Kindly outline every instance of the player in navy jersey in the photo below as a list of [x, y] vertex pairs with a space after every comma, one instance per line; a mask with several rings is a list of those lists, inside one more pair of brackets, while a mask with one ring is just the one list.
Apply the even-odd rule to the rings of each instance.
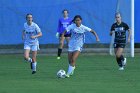
[[[32, 74], [35, 74], [36, 72], [37, 63], [36, 58], [37, 52], [39, 49], [39, 44], [38, 37], [42, 36], [42, 34], [41, 30], [37, 24], [33, 22], [33, 18], [32, 14], [27, 14], [26, 17], [27, 22], [25, 23], [24, 24], [24, 29], [22, 33], [22, 38], [24, 42], [24, 59], [29, 62], [30, 62], [31, 66]], [[32, 53], [32, 58], [29, 57], [30, 51], [31, 49]]]
[[83, 45], [85, 41], [85, 33], [87, 32], [91, 32], [94, 36], [95, 34], [96, 40], [97, 41], [99, 41], [99, 39], [95, 31], [90, 28], [87, 27], [81, 24], [82, 20], [81, 16], [80, 15], [76, 15], [73, 20], [74, 20], [74, 23], [68, 26], [64, 32], [63, 31], [62, 37], [64, 37], [64, 34], [68, 32], [71, 32], [71, 36], [72, 35], [69, 42], [68, 47], [68, 58], [69, 64], [68, 71], [66, 77], [68, 77], [74, 73], [75, 66], [76, 62], [76, 60], [78, 57], [81, 51], [82, 51]]
[[[121, 14], [119, 12], [115, 14], [116, 21], [117, 22], [112, 25], [110, 35], [112, 36], [113, 33], [115, 33], [114, 46], [114, 51], [116, 56], [116, 60], [119, 66], [119, 70], [124, 70], [124, 66], [126, 65], [126, 58], [124, 58], [123, 54], [122, 54], [125, 47], [126, 43], [129, 43], [130, 42], [131, 32], [131, 31], [126, 23], [122, 22], [121, 18]], [[126, 41], [126, 31], [128, 31], [128, 35], [127, 42]]]
[[56, 35], [57, 38], [59, 38], [59, 46], [58, 50], [57, 59], [61, 59], [60, 58], [64, 44], [64, 40], [66, 39], [67, 44], [68, 44], [70, 36], [71, 36], [71, 33], [69, 32], [65, 33], [64, 37], [62, 37], [62, 34], [63, 32], [66, 28], [67, 27], [72, 23], [72, 19], [68, 17], [68, 9], [67, 11], [66, 9], [62, 11], [63, 15], [63, 18], [60, 18], [58, 23], [58, 27]]

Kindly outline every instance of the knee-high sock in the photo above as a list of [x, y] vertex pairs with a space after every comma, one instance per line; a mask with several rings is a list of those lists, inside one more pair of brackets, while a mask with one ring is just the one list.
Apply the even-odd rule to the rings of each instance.
[[62, 52], [62, 49], [58, 48], [58, 57], [60, 57]]
[[121, 58], [117, 58], [117, 62], [120, 68], [121, 66], [122, 68], [122, 63]]
[[124, 58], [122, 54], [120, 57], [121, 61], [124, 61]]
[[32, 62], [32, 71], [36, 71], [37, 63], [38, 62]]
[[67, 74], [71, 74], [72, 72], [75, 68], [76, 67], [74, 67], [69, 64], [68, 70]]

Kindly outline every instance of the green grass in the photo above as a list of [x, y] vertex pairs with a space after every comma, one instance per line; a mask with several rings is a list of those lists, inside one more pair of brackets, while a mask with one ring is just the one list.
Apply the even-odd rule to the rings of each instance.
[[29, 63], [24, 62], [22, 55], [0, 55], [0, 93], [140, 93], [140, 58], [138, 54], [135, 58], [127, 58], [128, 63], [126, 69], [123, 71], [118, 71], [118, 67], [115, 61], [115, 58], [111, 56], [102, 56], [104, 55], [98, 56], [92, 55], [88, 56], [84, 55], [80, 55], [77, 61], [76, 69], [74, 74], [72, 77], [63, 79], [58, 79], [56, 76], [56, 72], [60, 69], [68, 70], [67, 69], [67, 56], [63, 56], [61, 60], [57, 61], [55, 56], [49, 56], [39, 55], [38, 58], [38, 72], [34, 75], [31, 74]]

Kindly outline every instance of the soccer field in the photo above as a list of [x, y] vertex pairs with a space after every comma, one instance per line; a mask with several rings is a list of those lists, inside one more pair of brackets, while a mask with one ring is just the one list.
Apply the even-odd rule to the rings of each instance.
[[56, 76], [56, 72], [60, 69], [68, 70], [67, 69], [67, 56], [63, 56], [61, 60], [56, 60], [56, 56], [51, 56], [39, 55], [38, 58], [38, 72], [32, 76], [30, 68], [29, 63], [25, 62], [23, 59], [22, 55], [0, 55], [0, 93], [140, 93], [140, 58], [137, 54], [135, 58], [127, 58], [127, 65], [124, 71], [118, 71], [118, 67], [115, 61], [115, 58], [111, 56], [99, 55], [100, 56], [90, 55], [80, 55], [77, 61], [77, 63], [74, 75], [69, 78], [62, 79], [58, 79]]

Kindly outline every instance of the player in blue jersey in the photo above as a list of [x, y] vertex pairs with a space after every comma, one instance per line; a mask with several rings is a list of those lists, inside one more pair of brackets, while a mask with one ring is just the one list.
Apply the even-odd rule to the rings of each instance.
[[96, 41], [100, 41], [99, 40], [98, 36], [95, 31], [90, 28], [87, 27], [81, 24], [82, 20], [81, 16], [80, 15], [76, 15], [73, 20], [74, 22], [74, 23], [68, 26], [64, 32], [63, 31], [62, 37], [64, 37], [64, 34], [68, 32], [71, 32], [71, 36], [68, 46], [68, 58], [69, 64], [68, 71], [66, 77], [68, 77], [74, 73], [75, 66], [76, 60], [78, 57], [81, 51], [82, 51], [83, 45], [85, 41], [85, 33], [87, 32], [91, 32], [94, 36], [95, 34], [96, 40]]
[[57, 59], [61, 59], [60, 58], [64, 44], [64, 40], [66, 39], [67, 44], [68, 44], [70, 36], [71, 36], [70, 32], [65, 33], [64, 37], [62, 37], [62, 34], [66, 27], [72, 23], [72, 19], [68, 17], [68, 10], [64, 9], [62, 12], [63, 14], [63, 18], [60, 18], [58, 23], [58, 27], [56, 35], [57, 38], [59, 38], [59, 46], [58, 50]]
[[[22, 38], [24, 42], [24, 59], [29, 62], [30, 62], [31, 67], [32, 71], [32, 74], [35, 74], [36, 72], [37, 61], [36, 60], [37, 50], [39, 50], [39, 44], [38, 37], [41, 37], [42, 35], [42, 34], [41, 30], [37, 24], [33, 22], [33, 18], [32, 14], [27, 14], [26, 17], [27, 22], [25, 23], [24, 24], [24, 29], [22, 33]], [[29, 57], [30, 49], [32, 52], [32, 58]]]

